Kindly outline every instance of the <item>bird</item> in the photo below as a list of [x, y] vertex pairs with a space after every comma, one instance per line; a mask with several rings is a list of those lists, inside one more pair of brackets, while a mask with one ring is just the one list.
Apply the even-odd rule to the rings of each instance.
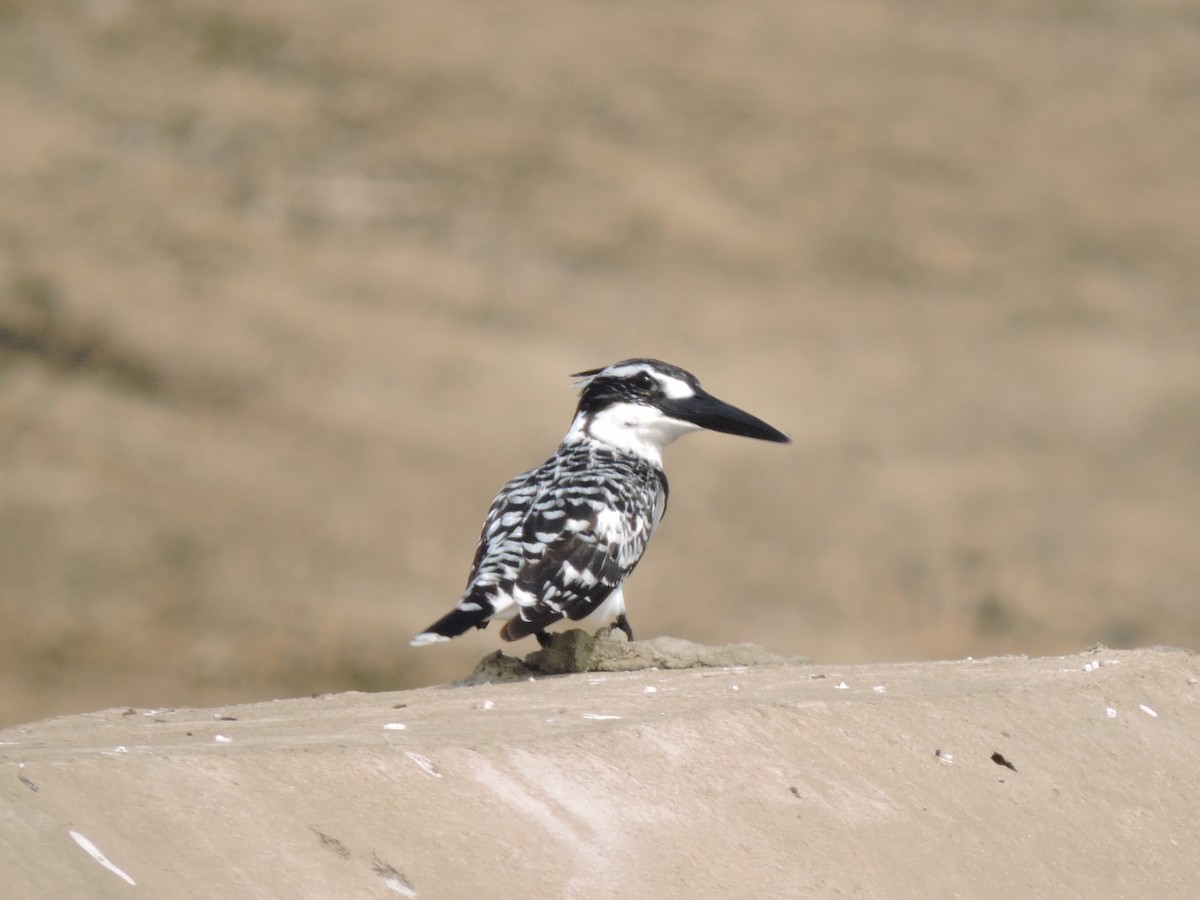
[[669, 488], [662, 461], [662, 449], [684, 435], [702, 429], [786, 444], [791, 438], [762, 420], [705, 392], [695, 375], [675, 365], [651, 358], [635, 358], [573, 374], [580, 396], [571, 425], [554, 454], [542, 464], [510, 480], [496, 496], [485, 519], [464, 593], [456, 606], [409, 642], [417, 647], [448, 640], [474, 628], [484, 629], [492, 619], [504, 622], [499, 637], [510, 642], [533, 634], [543, 648], [551, 643], [546, 628], [564, 620], [609, 621], [609, 634], [619, 628], [630, 642], [635, 638], [626, 613], [623, 586], [641, 559], [650, 538], [667, 510]]

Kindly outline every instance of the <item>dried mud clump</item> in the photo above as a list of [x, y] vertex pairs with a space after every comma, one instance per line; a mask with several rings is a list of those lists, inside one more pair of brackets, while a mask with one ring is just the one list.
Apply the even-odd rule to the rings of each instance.
[[643, 641], [627, 641], [602, 629], [592, 635], [580, 628], [553, 634], [548, 646], [527, 655], [523, 661], [498, 650], [483, 658], [469, 677], [457, 683], [464, 685], [524, 680], [542, 676], [605, 671], [609, 672], [666, 669], [794, 664], [809, 662], [805, 657], [784, 657], [771, 653], [757, 644], [747, 643], [711, 646], [666, 636]]

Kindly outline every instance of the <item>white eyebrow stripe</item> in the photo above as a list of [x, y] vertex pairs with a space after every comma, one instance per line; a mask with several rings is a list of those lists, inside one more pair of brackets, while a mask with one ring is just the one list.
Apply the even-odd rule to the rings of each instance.
[[660, 382], [667, 397], [671, 399], [681, 399], [695, 396], [695, 390], [686, 382], [680, 379], [658, 373], [652, 373]]

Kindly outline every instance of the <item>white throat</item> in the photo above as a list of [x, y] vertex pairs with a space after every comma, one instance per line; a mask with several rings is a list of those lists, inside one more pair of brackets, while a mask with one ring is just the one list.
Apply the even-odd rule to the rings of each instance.
[[564, 440], [569, 441], [590, 439], [623, 452], [638, 456], [660, 467], [662, 463], [661, 455], [663, 448], [684, 435], [699, 429], [697, 425], [668, 417], [655, 408], [633, 403], [616, 403], [590, 416], [582, 414], [576, 416]]

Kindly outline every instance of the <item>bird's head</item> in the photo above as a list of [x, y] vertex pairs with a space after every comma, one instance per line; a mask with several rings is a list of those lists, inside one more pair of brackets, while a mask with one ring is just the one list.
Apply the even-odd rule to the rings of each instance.
[[581, 394], [574, 421], [567, 436], [567, 440], [589, 438], [660, 464], [662, 448], [683, 435], [699, 429], [705, 429], [770, 441], [786, 443], [790, 438], [758, 418], [705, 392], [696, 377], [682, 368], [655, 359], [630, 359], [602, 368], [576, 373]]

